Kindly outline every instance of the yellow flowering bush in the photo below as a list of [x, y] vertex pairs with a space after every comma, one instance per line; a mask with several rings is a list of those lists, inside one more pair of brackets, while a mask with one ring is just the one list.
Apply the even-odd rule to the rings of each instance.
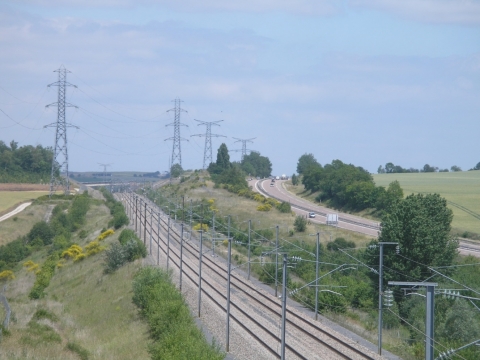
[[36, 263], [31, 260], [28, 260], [22, 265], [27, 268], [27, 271], [32, 272], [36, 272], [38, 270], [39, 266], [40, 265]]
[[101, 246], [99, 241], [95, 240], [86, 245], [85, 249], [86, 251], [86, 255], [89, 256], [96, 254], [106, 249], [104, 246]]
[[255, 194], [253, 198], [255, 201], [263, 203], [264, 202], [266, 198], [263, 195], [259, 194]]
[[83, 253], [83, 248], [75, 244], [73, 245], [71, 245], [70, 248], [62, 252], [62, 253], [61, 257], [64, 258], [68, 259], [69, 258], [75, 259], [78, 255]]
[[74, 259], [73, 258], [74, 262], [81, 261], [85, 259], [87, 255], [85, 253], [82, 253], [78, 254]]
[[199, 224], [194, 225], [192, 228], [197, 231], [202, 230], [205, 232], [208, 231], [209, 228], [207, 224], [203, 224], [197, 223]]
[[10, 270], [5, 270], [1, 272], [0, 273], [0, 281], [2, 281], [13, 280], [15, 277], [12, 271]]
[[98, 241], [102, 241], [103, 240], [107, 237], [114, 234], [114, 230], [113, 229], [109, 229], [99, 235], [96, 240]]
[[263, 205], [258, 205], [257, 207], [257, 211], [270, 211], [272, 207], [270, 204], [261, 204]]

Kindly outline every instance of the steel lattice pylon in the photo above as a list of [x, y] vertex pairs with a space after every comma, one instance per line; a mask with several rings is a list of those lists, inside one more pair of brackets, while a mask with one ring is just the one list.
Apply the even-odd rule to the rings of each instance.
[[221, 126], [217, 123], [224, 121], [222, 120], [211, 122], [207, 122], [194, 119], [197, 121], [201, 123], [197, 125], [206, 125], [206, 134], [200, 134], [190, 135], [193, 136], [205, 137], [204, 157], [203, 164], [203, 169], [205, 169], [209, 166], [212, 161], [212, 147], [211, 138], [214, 137], [227, 137], [223, 135], [213, 134], [211, 132], [211, 127], [212, 125]]
[[253, 143], [252, 139], [253, 140], [257, 138], [244, 139], [234, 138], [232, 139], [238, 140], [233, 143], [241, 142], [242, 144], [242, 149], [240, 150], [232, 150], [230, 151], [236, 152], [241, 151], [242, 154], [241, 157], [242, 162], [244, 158], [247, 153], [247, 151], [252, 151], [248, 149], [247, 148], [246, 146], [247, 142]]
[[[64, 189], [65, 196], [70, 194], [69, 185], [68, 158], [67, 139], [67, 127], [78, 127], [66, 123], [66, 107], [76, 107], [76, 106], [66, 102], [66, 86], [72, 86], [76, 88], [78, 86], [68, 83], [66, 80], [66, 74], [70, 72], [62, 65], [58, 70], [53, 71], [58, 73], [58, 81], [47, 86], [58, 86], [58, 101], [48, 105], [45, 107], [57, 106], [57, 122], [44, 126], [45, 127], [56, 127], [55, 143], [52, 162], [50, 185], [50, 197], [56, 190], [58, 185], [61, 185]], [[62, 171], [65, 175], [65, 179], [61, 179]]]
[[181, 141], [184, 140], [188, 141], [187, 139], [181, 138], [180, 133], [180, 126], [188, 126], [181, 123], [180, 120], [180, 112], [187, 112], [180, 107], [182, 101], [178, 98], [174, 100], [175, 106], [173, 109], [168, 110], [167, 112], [174, 111], [174, 122], [166, 125], [167, 126], [174, 126], [174, 136], [165, 140], [165, 141], [169, 140], [173, 140], [172, 156], [171, 161], [170, 167], [170, 171], [174, 164], [177, 163], [182, 167], [181, 146]]

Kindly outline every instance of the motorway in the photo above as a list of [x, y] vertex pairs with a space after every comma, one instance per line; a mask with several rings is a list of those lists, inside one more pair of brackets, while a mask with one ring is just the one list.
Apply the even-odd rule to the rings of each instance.
[[[308, 212], [315, 212], [317, 217], [309, 219], [313, 223], [322, 224], [326, 224], [326, 214], [338, 214], [338, 227], [344, 229], [357, 232], [377, 238], [380, 231], [380, 223], [374, 221], [349, 214], [339, 212], [335, 210], [315, 204], [309, 201], [298, 197], [286, 190], [284, 184], [286, 180], [276, 180], [271, 187], [271, 179], [263, 179], [261, 180], [251, 180], [249, 183], [253, 190], [259, 192], [268, 197], [274, 198], [280, 201], [289, 202], [293, 211], [299, 215], [308, 216]], [[460, 240], [458, 251], [462, 255], [471, 255], [476, 257], [480, 257], [480, 243], [474, 241]]]

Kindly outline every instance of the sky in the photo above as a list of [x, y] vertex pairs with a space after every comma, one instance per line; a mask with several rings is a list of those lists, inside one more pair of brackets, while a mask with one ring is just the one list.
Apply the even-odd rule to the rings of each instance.
[[[247, 147], [269, 157], [273, 165], [273, 175], [294, 174], [299, 156], [311, 152], [322, 165], [336, 159], [362, 167], [373, 173], [389, 162], [405, 167], [421, 168], [426, 164], [444, 169], [456, 165], [467, 171], [480, 161], [478, 139], [480, 132], [480, 0], [241, 0], [175, 0], [3, 0], [0, 4], [0, 139], [6, 143], [15, 140], [21, 145], [55, 146], [55, 127], [44, 127], [57, 121], [57, 107], [44, 107], [57, 101], [57, 86], [48, 86], [58, 80], [56, 70], [63, 66], [69, 70], [67, 81], [74, 85], [67, 88], [66, 101], [76, 107], [67, 107], [66, 121], [79, 128], [68, 127], [67, 136], [70, 171], [103, 171], [101, 164], [110, 164], [108, 171], [167, 171], [172, 153], [172, 128], [174, 99], [182, 99], [181, 138], [182, 168], [199, 170], [203, 165], [205, 138], [206, 127], [197, 121], [223, 121], [212, 127], [212, 133], [226, 137], [212, 137], [213, 159], [220, 144], [225, 142], [229, 150], [239, 150], [243, 146], [233, 138], [254, 139]], [[242, 153], [231, 151], [231, 160], [239, 161]]]

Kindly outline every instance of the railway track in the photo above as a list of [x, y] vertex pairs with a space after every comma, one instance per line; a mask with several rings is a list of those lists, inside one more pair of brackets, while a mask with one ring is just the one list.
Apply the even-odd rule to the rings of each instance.
[[[281, 340], [278, 334], [278, 322], [281, 317], [281, 305], [280, 301], [264, 293], [240, 276], [231, 274], [231, 286], [237, 290], [235, 296], [231, 298], [231, 305], [242, 319], [235, 315], [230, 315], [233, 320], [275, 357], [280, 357], [277, 350], [272, 348], [271, 344], [279, 344]], [[351, 342], [339, 338], [310, 319], [300, 315], [287, 307], [287, 327], [296, 331], [299, 335], [295, 336], [290, 334], [289, 338], [295, 338], [292, 345], [286, 344], [286, 352], [300, 359], [308, 359], [308, 352], [301, 340], [307, 339], [332, 355], [326, 358], [345, 359], [378, 359], [374, 355], [370, 355]], [[151, 238], [166, 257], [168, 252], [177, 269], [180, 270], [180, 256], [179, 252], [180, 238], [179, 230], [174, 226], [170, 226], [170, 251], [166, 250], [167, 244], [165, 237], [168, 231], [168, 224], [163, 217], [151, 212], [160, 210], [151, 202], [149, 206], [151, 223], [147, 217], [148, 207], [135, 211], [137, 222], [143, 225], [144, 241], [146, 242], [147, 229], [150, 228]], [[220, 302], [223, 301], [225, 305], [227, 300], [224, 284], [227, 280], [227, 270], [224, 263], [220, 264], [205, 256], [202, 260], [202, 265], [207, 267], [210, 275], [202, 277], [202, 293], [206, 296], [219, 308], [226, 313], [226, 307]], [[199, 254], [198, 247], [192, 243], [183, 240], [183, 248], [188, 254], [188, 260], [183, 257], [182, 272], [194, 286], [198, 287], [198, 271], [191, 262], [198, 262]], [[135, 206], [130, 195], [126, 195], [124, 199], [129, 207]], [[245, 301], [250, 301], [253, 305], [245, 306]], [[156, 221], [159, 231], [153, 226]], [[264, 316], [258, 316], [259, 312]]]

